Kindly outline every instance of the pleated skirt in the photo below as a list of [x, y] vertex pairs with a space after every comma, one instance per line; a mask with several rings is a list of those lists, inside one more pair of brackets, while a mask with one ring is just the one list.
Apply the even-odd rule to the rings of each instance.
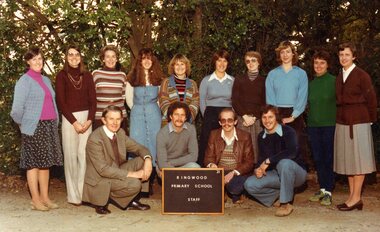
[[374, 154], [374, 150], [372, 133], [370, 123], [357, 124], [353, 125], [353, 139], [350, 138], [350, 126], [336, 123], [336, 126], [334, 142], [334, 171], [339, 174], [350, 175], [355, 175], [371, 173], [376, 171], [376, 166]]

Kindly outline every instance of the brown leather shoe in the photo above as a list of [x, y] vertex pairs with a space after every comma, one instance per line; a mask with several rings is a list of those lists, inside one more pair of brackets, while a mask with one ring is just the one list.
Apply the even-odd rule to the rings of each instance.
[[112, 212], [108, 209], [108, 208], [107, 206], [95, 206], [95, 209], [96, 213], [101, 214], [108, 214]]
[[275, 216], [282, 217], [290, 215], [293, 211], [293, 205], [289, 203], [285, 203], [287, 204], [281, 204], [281, 205], [276, 211]]
[[132, 201], [127, 207], [126, 209], [129, 210], [149, 210], [150, 208], [150, 206], [146, 204], [144, 204], [138, 201]]

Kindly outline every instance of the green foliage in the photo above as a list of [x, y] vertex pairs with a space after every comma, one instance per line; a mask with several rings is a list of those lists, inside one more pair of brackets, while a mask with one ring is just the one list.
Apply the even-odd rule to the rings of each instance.
[[[12, 99], [14, 84], [24, 71], [25, 65], [21, 55], [31, 46], [38, 46], [42, 48], [45, 56], [45, 70], [52, 79], [62, 66], [65, 47], [71, 43], [79, 44], [89, 70], [94, 70], [101, 66], [99, 55], [100, 48], [109, 43], [115, 43], [120, 49], [122, 65], [126, 68], [130, 66], [131, 60], [139, 49], [145, 46], [154, 48], [165, 72], [169, 60], [177, 53], [184, 53], [192, 62], [192, 78], [199, 83], [204, 76], [214, 71], [211, 61], [212, 55], [218, 49], [225, 48], [230, 52], [231, 58], [228, 73], [236, 77], [246, 69], [243, 60], [244, 53], [249, 50], [259, 51], [264, 56], [261, 71], [264, 75], [277, 65], [274, 49], [280, 41], [289, 40], [297, 42], [297, 50], [300, 57], [300, 65], [312, 76], [311, 57], [316, 49], [323, 47], [335, 55], [330, 69], [333, 74], [337, 74], [340, 70], [336, 55], [338, 44], [344, 41], [354, 41], [358, 46], [358, 64], [371, 75], [376, 87], [379, 88], [380, 64], [380, 2], [368, 0], [336, 0], [330, 1], [308, 0], [281, 1], [269, 0], [164, 0], [160, 1], [146, 0], [131, 1], [115, 0], [78, 0], [74, 1], [68, 0], [55, 1], [49, 0], [3, 0], [0, 9], [0, 76], [1, 80], [0, 115], [0, 170], [9, 173], [17, 172], [20, 137], [17, 127], [12, 122], [9, 116]], [[376, 144], [380, 144], [379, 133], [375, 133]]]

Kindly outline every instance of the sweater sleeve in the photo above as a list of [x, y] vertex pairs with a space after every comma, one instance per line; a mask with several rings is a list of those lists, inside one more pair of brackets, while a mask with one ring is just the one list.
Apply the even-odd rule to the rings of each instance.
[[169, 109], [170, 104], [170, 100], [168, 91], [169, 79], [167, 78], [162, 81], [159, 94], [159, 105], [162, 113], [166, 118], [168, 107]]
[[25, 80], [21, 78], [16, 84], [14, 92], [13, 104], [12, 105], [11, 114], [10, 114], [12, 118], [16, 123], [20, 125], [22, 123], [22, 119], [24, 114], [24, 107], [26, 100], [28, 97], [29, 88]]
[[235, 79], [232, 90], [232, 97], [231, 97], [233, 109], [236, 111], [237, 115], [242, 116], [243, 116], [243, 108], [241, 104], [241, 100], [239, 99], [240, 93], [240, 78], [244, 78], [243, 77], [239, 77]]
[[292, 115], [295, 117], [297, 117], [304, 112], [306, 106], [308, 93], [308, 79], [305, 71], [301, 69], [300, 68], [299, 76], [300, 80], [300, 84], [298, 90], [297, 99], [293, 109]]
[[72, 124], [77, 120], [70, 109], [70, 108], [66, 102], [67, 97], [66, 94], [68, 92], [65, 87], [65, 72], [63, 71], [61, 71], [57, 74], [55, 86], [56, 88], [56, 98], [58, 107], [61, 112], [66, 119]]
[[377, 120], [377, 99], [375, 90], [371, 82], [371, 79], [369, 75], [366, 75], [363, 79], [361, 85], [361, 92], [363, 93], [365, 100], [366, 98], [366, 103], [369, 115], [371, 122], [376, 122]]
[[189, 106], [191, 113], [192, 118], [191, 122], [194, 122], [198, 113], [200, 101], [199, 95], [199, 91], [197, 85], [197, 83], [193, 80], [189, 80], [191, 81], [193, 90], [190, 103]]
[[168, 162], [168, 154], [167, 150], [166, 145], [168, 141], [166, 140], [170, 137], [167, 135], [166, 136], [164, 130], [168, 128], [167, 127], [163, 127], [157, 134], [156, 144], [157, 152], [157, 164], [160, 169], [165, 168], [172, 168], [175, 166]]
[[276, 106], [275, 93], [273, 83], [273, 71], [274, 70], [270, 71], [267, 78], [265, 82], [266, 102], [266, 104], [267, 104], [271, 105]]
[[202, 114], [203, 117], [206, 107], [207, 90], [208, 80], [210, 78], [206, 77], [201, 81], [199, 92], [200, 96], [200, 110]]
[[280, 148], [282, 149], [275, 154], [274, 154], [269, 157], [268, 157], [272, 166], [277, 164], [280, 160], [285, 159], [295, 159], [297, 155], [297, 138], [295, 130], [289, 127], [287, 127], [283, 126], [283, 132], [284, 132], [282, 137], [284, 145], [284, 147]]
[[85, 73], [88, 84], [88, 101], [89, 109], [88, 120], [94, 121], [95, 117], [96, 107], [97, 107], [96, 96], [95, 86], [93, 78], [91, 73], [89, 72], [87, 72]]
[[133, 105], [133, 101], [134, 89], [127, 80], [126, 85], [125, 93], [126, 101], [126, 102], [129, 108], [132, 109]]

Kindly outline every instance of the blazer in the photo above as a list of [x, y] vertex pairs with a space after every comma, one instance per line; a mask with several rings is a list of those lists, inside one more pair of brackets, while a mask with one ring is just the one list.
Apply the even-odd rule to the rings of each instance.
[[[234, 155], [237, 162], [237, 166], [236, 169], [241, 175], [245, 175], [250, 174], [253, 168], [253, 158], [254, 160], [253, 151], [253, 147], [251, 137], [249, 133], [235, 127], [238, 140], [234, 140], [233, 151]], [[221, 133], [222, 129], [220, 128], [212, 131], [210, 135], [205, 155], [204, 164], [206, 166], [211, 163], [218, 165], [226, 145], [226, 144], [222, 137], [221, 138]]]
[[[86, 170], [85, 174], [83, 195], [82, 200], [97, 205], [105, 205], [109, 198], [111, 190], [111, 183], [112, 179], [123, 180], [127, 179], [128, 171], [119, 167], [116, 162], [110, 139], [107, 136], [102, 126], [94, 131], [89, 137], [86, 147]], [[126, 155], [127, 152], [132, 152], [142, 158], [147, 156], [151, 157], [149, 150], [144, 146], [139, 144], [132, 139], [128, 137], [123, 129], [121, 129], [116, 133], [118, 144], [118, 149], [120, 156], [120, 164], [128, 162]]]
[[[14, 97], [11, 111], [10, 115], [16, 123], [20, 125], [21, 133], [28, 135], [33, 135], [37, 127], [40, 117], [44, 101], [45, 94], [41, 86], [27, 74], [24, 74], [17, 82], [15, 88]], [[57, 115], [57, 123], [59, 122], [57, 106], [55, 100], [55, 93], [52, 87], [50, 79], [46, 76], [42, 76], [44, 82], [50, 91], [53, 101], [55, 111]]]

